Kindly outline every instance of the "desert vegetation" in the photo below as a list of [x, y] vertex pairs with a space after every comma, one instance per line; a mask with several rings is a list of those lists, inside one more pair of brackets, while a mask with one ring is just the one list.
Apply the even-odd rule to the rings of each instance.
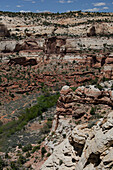
[[[113, 104], [112, 101], [113, 80], [112, 82], [113, 74], [112, 68], [113, 60], [113, 32], [112, 28], [113, 22], [113, 13], [85, 12], [80, 11], [61, 13], [24, 13], [4, 12], [0, 11], [0, 97], [0, 169], [6, 168], [9, 169], [38, 169], [46, 160], [50, 161], [50, 165], [44, 164], [43, 169], [47, 169], [54, 165], [51, 158], [53, 156], [57, 168], [62, 167], [62, 169], [67, 166], [74, 169], [81, 157], [84, 149], [87, 149], [86, 143], [88, 143], [88, 147], [93, 148], [86, 139], [92, 140], [96, 138], [92, 131], [98, 126], [95, 132], [95, 135], [100, 127], [102, 134], [97, 136], [103, 136], [112, 129], [106, 121], [111, 118], [106, 116], [112, 111]], [[100, 157], [99, 152], [89, 154], [89, 158], [83, 160], [87, 160], [84, 166], [92, 166], [90, 169], [97, 167], [100, 163]], [[62, 157], [56, 153], [56, 149], [62, 156]], [[102, 161], [104, 161], [103, 155], [101, 155]], [[109, 148], [106, 153], [110, 152]], [[111, 144], [108, 145], [112, 148]], [[90, 132], [92, 137], [90, 138]], [[80, 136], [80, 142], [78, 136]]]

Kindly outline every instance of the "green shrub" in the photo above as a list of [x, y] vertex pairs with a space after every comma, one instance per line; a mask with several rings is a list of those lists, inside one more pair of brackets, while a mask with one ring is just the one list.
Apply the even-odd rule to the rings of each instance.
[[51, 154], [52, 153], [47, 153], [47, 157], [49, 157]]
[[31, 156], [29, 152], [26, 153], [26, 158], [30, 157]]
[[96, 87], [101, 91], [103, 88], [101, 85], [97, 84]]
[[41, 150], [42, 158], [46, 152], [47, 152], [44, 146], [43, 148], [42, 146]]
[[16, 162], [20, 165], [24, 164], [26, 162], [26, 158], [24, 156], [20, 155], [18, 161]]
[[10, 165], [12, 170], [18, 170], [20, 169], [16, 166], [15, 162], [11, 162]]
[[81, 121], [79, 120], [74, 122], [76, 123], [74, 124], [79, 125]]
[[4, 125], [3, 124], [3, 123], [0, 119], [0, 126]]
[[21, 148], [22, 148], [22, 144], [18, 144], [18, 147]]
[[61, 135], [64, 137], [62, 138], [66, 138], [66, 134]]
[[36, 146], [32, 149], [32, 153], [33, 153], [38, 150], [40, 149], [40, 145], [37, 146]]
[[90, 114], [93, 115], [94, 115], [96, 110], [93, 106], [90, 111]]
[[5, 158], [8, 159], [12, 158], [8, 155], [7, 151], [5, 154]]
[[95, 115], [94, 114], [92, 118], [95, 119], [99, 119], [103, 117], [101, 114], [97, 113]]
[[98, 120], [95, 120], [93, 121], [88, 124], [88, 128], [92, 128], [95, 124], [97, 121]]
[[44, 127], [40, 129], [42, 130], [40, 130], [42, 134], [46, 134], [50, 132], [50, 128], [52, 127], [52, 121], [48, 120], [47, 123], [43, 126]]
[[32, 145], [30, 144], [27, 145], [22, 148], [23, 153], [24, 152], [28, 152], [26, 151], [32, 150]]
[[77, 88], [78, 87], [71, 87], [71, 88], [74, 92]]
[[113, 90], [113, 85], [112, 83], [111, 90]]
[[93, 85], [97, 84], [98, 80], [97, 76], [94, 80], [92, 78], [91, 83]]
[[59, 163], [59, 165], [62, 165], [63, 162], [60, 158]]
[[41, 138], [40, 140], [37, 141], [38, 144], [41, 144], [42, 142]]

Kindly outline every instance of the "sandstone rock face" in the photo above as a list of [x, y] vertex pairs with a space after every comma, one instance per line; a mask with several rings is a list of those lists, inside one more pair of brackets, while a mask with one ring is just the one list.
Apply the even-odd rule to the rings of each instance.
[[95, 26], [92, 26], [89, 31], [90, 32], [86, 34], [90, 37], [91, 36], [95, 36], [96, 34]]
[[[0, 51], [5, 51], [5, 47], [7, 51], [7, 47], [11, 45], [11, 42], [13, 46], [12, 49], [10, 46], [9, 50], [11, 51], [14, 52], [18, 52], [24, 50], [38, 50], [42, 49], [44, 53], [51, 54], [65, 54], [65, 55], [69, 53], [76, 54], [76, 51], [87, 49], [90, 47], [90, 48], [94, 50], [97, 49], [103, 49], [104, 44], [108, 44], [108, 46], [112, 46], [113, 42], [113, 39], [111, 38], [107, 39], [107, 38], [102, 39], [104, 38], [93, 37], [73, 38], [62, 36], [63, 37], [57, 36], [52, 36], [50, 37], [45, 37], [31, 38], [27, 39], [19, 40], [18, 41], [13, 39], [11, 41], [7, 40], [2, 40], [0, 43]], [[108, 65], [110, 63], [112, 63], [112, 55], [107, 61]]]
[[94, 87], [95, 86], [89, 85], [88, 87], [84, 89], [84, 93], [86, 96], [87, 97], [93, 97], [97, 99], [101, 94], [101, 91], [99, 89]]
[[[54, 129], [57, 129], [60, 119], [60, 116], [70, 116], [77, 120], [83, 120], [87, 119], [88, 120], [91, 116], [90, 111], [92, 110], [86, 105], [84, 106], [83, 104], [105, 104], [109, 106], [113, 106], [113, 91], [111, 90], [112, 82], [109, 81], [108, 83], [109, 89], [104, 88], [104, 84], [102, 84], [100, 91], [97, 87], [93, 85], [81, 86], [76, 89], [74, 93], [71, 88], [68, 86], [66, 86], [62, 87], [60, 94], [60, 96], [57, 103], [56, 113], [55, 122], [56, 125], [55, 126], [56, 128]], [[81, 103], [81, 107], [78, 107], [76, 103], [79, 103], [77, 102]], [[107, 84], [107, 83], [108, 82], [104, 83]]]
[[59, 97], [58, 103], [57, 101], [57, 106], [56, 110], [58, 115], [66, 115], [64, 114], [72, 115], [72, 111], [73, 101], [74, 97], [73, 99], [74, 95], [72, 89], [68, 86], [64, 86], [61, 90], [60, 94], [62, 95]]
[[87, 86], [82, 86], [78, 87], [75, 91], [75, 100], [80, 102], [83, 103], [96, 103], [94, 104], [103, 103], [111, 106], [113, 105], [112, 100], [112, 91], [109, 91], [109, 89], [104, 89], [104, 88], [100, 90], [99, 91], [98, 87], [96, 87], [93, 85], [89, 85]]
[[16, 65], [17, 64], [25, 66], [30, 65], [36, 65], [37, 63], [36, 59], [30, 58], [32, 59], [28, 59], [25, 57], [17, 57], [19, 58], [9, 59], [11, 60], [7, 63], [10, 65], [15, 64]]
[[24, 50], [39, 50], [40, 48], [40, 47], [36, 41], [34, 40], [35, 41], [31, 40], [26, 41], [22, 42], [21, 41], [18, 43], [17, 43], [15, 48], [14, 51], [17, 52]]
[[10, 35], [10, 34], [7, 28], [4, 24], [0, 23], [0, 37], [9, 37]]
[[[92, 132], [93, 132], [94, 136], [90, 136], [89, 137], [86, 141], [85, 146], [83, 152], [79, 161], [75, 167], [75, 169], [79, 170], [86, 169], [92, 166], [94, 170], [95, 169], [112, 169], [112, 165], [113, 161], [112, 152], [111, 150], [113, 149], [113, 134], [112, 136], [113, 130], [113, 124], [111, 124], [111, 122], [113, 119], [113, 112], [112, 112], [107, 116], [106, 121], [103, 125], [102, 122], [95, 127], [94, 128]], [[92, 135], [92, 133], [90, 134]]]
[[[73, 92], [71, 88], [67, 86], [62, 87], [60, 94], [61, 94], [58, 101], [56, 115], [54, 121], [54, 123], [51, 134], [53, 131], [55, 135], [52, 137], [50, 134], [51, 140], [46, 139], [46, 143], [52, 153], [48, 160], [42, 165], [41, 170], [47, 169], [47, 170], [51, 169], [51, 170], [55, 169], [74, 170], [72, 169], [81, 170], [88, 170], [92, 169], [96, 170], [103, 169], [112, 169], [113, 157], [113, 151], [112, 153], [113, 147], [113, 111], [101, 118], [93, 122], [88, 123], [84, 123], [80, 125], [74, 125], [70, 123], [71, 117], [65, 118], [65, 116], [70, 114], [72, 116], [76, 119], [81, 118], [85, 115], [85, 120], [88, 116], [88, 110], [87, 103], [92, 104], [92, 103], [97, 104], [101, 103], [111, 105], [112, 107], [112, 99], [113, 93], [111, 89], [113, 81], [109, 81], [101, 84], [104, 89], [100, 90], [93, 85], [83, 86], [79, 87]], [[75, 108], [75, 102], [77, 102], [81, 103], [85, 103], [85, 107], [80, 106], [78, 109], [77, 105]], [[65, 134], [65, 138], [62, 138], [63, 134]], [[55, 138], [57, 140], [54, 142]], [[57, 124], [57, 126], [54, 125]]]
[[3, 52], [13, 52], [15, 48], [17, 42], [14, 40], [10, 41], [0, 41], [0, 51]]
[[45, 51], [47, 54], [56, 53], [54, 54], [64, 53], [65, 52], [65, 48], [66, 40], [65, 38], [51, 37], [52, 38], [47, 38], [45, 41]]
[[75, 162], [72, 162], [72, 160], [75, 156], [75, 152], [74, 151], [73, 146], [71, 146], [68, 140], [69, 139], [65, 139], [61, 144], [56, 147], [55, 146], [54, 152], [45, 163], [42, 167], [41, 170], [45, 169], [48, 170], [53, 170], [58, 168], [60, 170], [69, 170], [71, 169], [69, 168], [74, 169], [75, 165]]
[[87, 128], [87, 124], [80, 125], [76, 126], [62, 143], [56, 146], [52, 154], [44, 164], [42, 165], [41, 170], [47, 169], [47, 170], [51, 169], [51, 170], [55, 169], [59, 169], [74, 170], [72, 169], [81, 170], [87, 170], [92, 169], [96, 170], [103, 169], [112, 169], [113, 163], [113, 111], [112, 111], [104, 118], [99, 120], [97, 124], [98, 125], [93, 126], [91, 129]]

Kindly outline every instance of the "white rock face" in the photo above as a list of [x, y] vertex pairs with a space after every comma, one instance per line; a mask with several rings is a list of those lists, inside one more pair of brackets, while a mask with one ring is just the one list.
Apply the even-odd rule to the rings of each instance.
[[87, 96], [97, 98], [101, 95], [101, 91], [98, 89], [93, 86], [95, 85], [89, 85], [89, 87], [84, 89], [84, 94]]
[[113, 84], [113, 80], [109, 80], [111, 81], [107, 81], [100, 83], [101, 86], [105, 88], [106, 87], [107, 88], [111, 88], [112, 84]]
[[0, 44], [0, 51], [6, 50], [13, 51], [15, 48], [17, 42], [15, 41], [1, 41]]
[[113, 67], [110, 65], [106, 66], [104, 66], [103, 70], [106, 71], [112, 71], [113, 69]]
[[70, 87], [66, 85], [64, 86], [63, 86], [61, 90], [66, 91], [64, 90], [69, 90], [70, 88]]
[[112, 169], [113, 167], [113, 111], [108, 114], [108, 116], [103, 119], [100, 119], [100, 122], [96, 125], [91, 128], [93, 129], [88, 129], [86, 124], [82, 125], [79, 125], [74, 128], [69, 136], [60, 144], [56, 146], [53, 152], [53, 153], [43, 165], [40, 170], [52, 170], [56, 169], [63, 170], [74, 170], [72, 169], [79, 170], [105, 170]]
[[72, 162], [72, 158], [76, 157], [75, 156], [75, 152], [72, 145], [70, 144], [68, 139], [65, 139], [60, 145], [56, 146], [56, 149], [55, 147], [54, 152], [49, 158], [43, 165], [41, 169], [42, 170], [46, 169], [47, 170], [53, 170], [58, 168], [60, 170], [70, 170], [70, 167], [72, 170], [75, 166], [75, 163]]

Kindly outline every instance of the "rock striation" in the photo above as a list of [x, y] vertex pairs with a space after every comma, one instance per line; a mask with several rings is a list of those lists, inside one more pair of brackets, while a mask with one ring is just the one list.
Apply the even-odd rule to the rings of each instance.
[[72, 115], [73, 108], [72, 110], [72, 108], [74, 99], [74, 95], [72, 89], [68, 86], [63, 86], [63, 87], [60, 92], [60, 96], [58, 101], [57, 104], [57, 109], [56, 107], [57, 114], [62, 115], [66, 115], [64, 114], [68, 115]]
[[[100, 84], [102, 85], [94, 85], [80, 86], [74, 91], [68, 86], [63, 86], [60, 92], [60, 96], [57, 103], [57, 109], [56, 107], [57, 117], [55, 118], [59, 119], [59, 116], [64, 116], [69, 115], [77, 119], [80, 118], [81, 118], [84, 116], [88, 118], [90, 116], [86, 114], [87, 110], [86, 112], [87, 108], [88, 110], [87, 106], [84, 106], [80, 108], [76, 108], [78, 107], [74, 104], [76, 103], [87, 104], [105, 104], [111, 106], [113, 106], [113, 91], [111, 87], [112, 87], [112, 79], [111, 81], [103, 83]], [[109, 88], [109, 90], [106, 85], [108, 84]]]
[[[72, 123], [73, 118], [82, 120], [82, 116], [83, 117], [88, 120], [90, 117], [88, 113], [92, 114], [89, 108], [89, 104], [99, 105], [97, 104], [101, 103], [105, 104], [101, 107], [107, 107], [107, 105], [112, 105], [112, 80], [102, 83], [101, 84], [101, 89], [93, 85], [83, 86], [79, 87], [73, 92], [71, 88], [67, 85], [62, 87], [57, 105], [56, 114], [53, 124], [52, 130], [50, 134], [46, 139], [46, 144], [50, 150], [52, 154], [45, 162], [42, 166], [41, 170], [47, 169], [46, 170], [60, 169], [58, 170], [74, 170], [72, 169], [81, 170], [87, 170], [112, 169], [113, 165], [113, 151], [112, 153], [113, 147], [113, 111], [109, 110], [103, 117], [90, 121], [85, 121], [78, 125]], [[76, 103], [83, 103], [85, 104], [78, 109]], [[52, 137], [52, 133], [54, 134]]]
[[113, 104], [112, 99], [113, 101], [112, 94], [113, 93], [112, 89], [110, 89], [102, 88], [101, 86], [97, 87], [94, 85], [87, 85], [89, 86], [84, 86], [78, 87], [75, 91], [75, 100], [80, 102], [83, 103], [87, 103], [100, 104], [98, 103], [106, 104], [112, 106], [113, 106]]

